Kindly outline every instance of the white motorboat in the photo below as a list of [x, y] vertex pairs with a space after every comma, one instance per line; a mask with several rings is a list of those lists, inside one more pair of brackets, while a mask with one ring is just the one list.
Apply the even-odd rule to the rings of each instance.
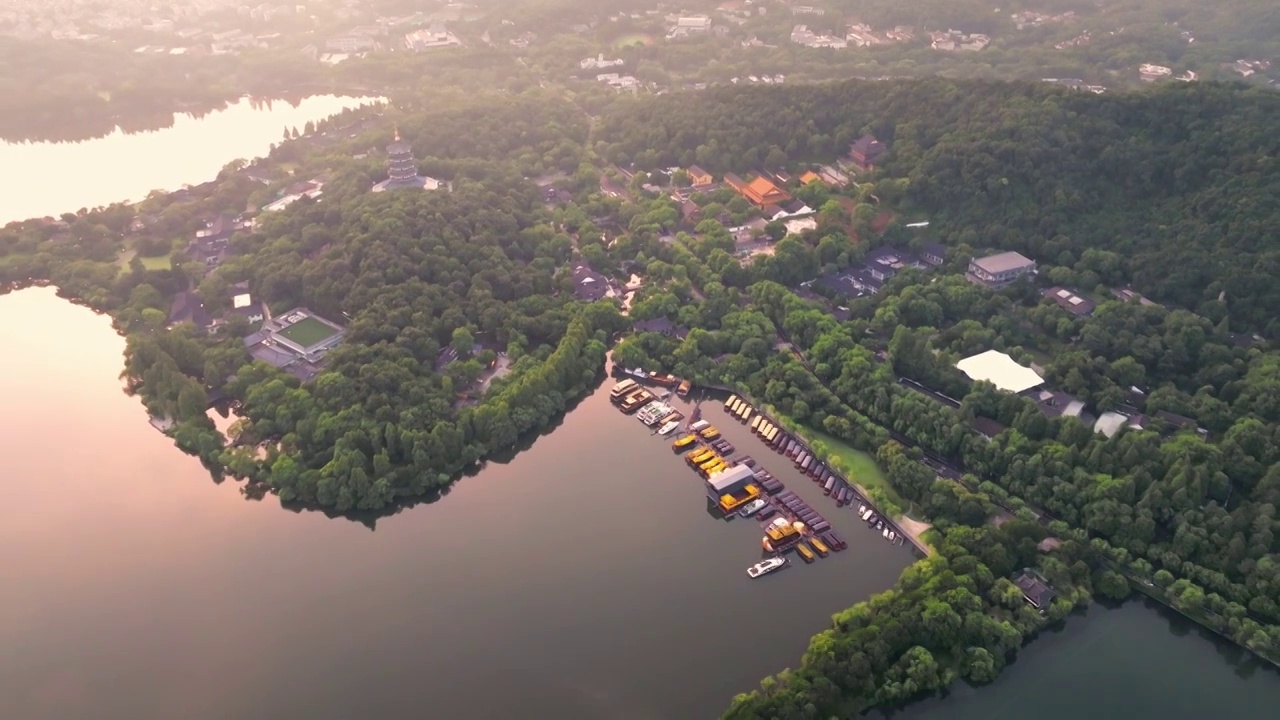
[[659, 435], [667, 435], [674, 431], [679, 425], [679, 421], [669, 421], [660, 428], [658, 432]]
[[739, 512], [740, 516], [744, 518], [750, 517], [764, 508], [767, 503], [767, 501], [762, 498], [758, 498], [745, 505]]
[[787, 561], [784, 557], [770, 557], [748, 568], [747, 573], [750, 578], [758, 578], [764, 575], [777, 570], [786, 565]]

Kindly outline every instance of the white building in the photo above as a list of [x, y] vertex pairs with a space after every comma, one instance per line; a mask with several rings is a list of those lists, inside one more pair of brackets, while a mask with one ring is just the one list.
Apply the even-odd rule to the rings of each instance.
[[706, 16], [688, 16], [678, 18], [676, 25], [677, 28], [682, 29], [687, 33], [700, 33], [709, 31], [711, 27], [711, 19]]
[[434, 25], [427, 28], [414, 31], [406, 34], [405, 39], [406, 46], [411, 50], [417, 52], [430, 49], [461, 45], [460, 40], [441, 25]]
[[792, 42], [812, 48], [825, 48], [842, 49], [848, 47], [848, 41], [843, 38], [838, 38], [833, 36], [816, 34], [805, 25], [796, 25], [793, 29], [790, 38]]
[[588, 69], [602, 69], [616, 66], [620, 66], [624, 64], [623, 59], [616, 59], [608, 60], [604, 58], [603, 53], [599, 53], [597, 57], [591, 58], [586, 58], [580, 61], [580, 68], [585, 70]]
[[1140, 79], [1146, 82], [1152, 82], [1159, 79], [1171, 77], [1172, 69], [1168, 67], [1148, 63], [1142, 64], [1139, 68]]

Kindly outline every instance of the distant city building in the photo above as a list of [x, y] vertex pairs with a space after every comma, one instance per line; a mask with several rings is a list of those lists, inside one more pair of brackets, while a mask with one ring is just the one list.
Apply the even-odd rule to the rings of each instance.
[[1088, 84], [1084, 80], [1076, 78], [1043, 78], [1043, 82], [1056, 84], [1076, 90], [1091, 92], [1095, 94], [1101, 94], [1106, 91], [1106, 87], [1101, 85]]
[[951, 51], [961, 50], [976, 51], [981, 50], [988, 46], [991, 40], [988, 35], [977, 33], [964, 33], [960, 31], [950, 29], [946, 31], [938, 31], [930, 32], [931, 47], [936, 50]]
[[331, 38], [325, 41], [325, 49], [332, 52], [350, 55], [376, 50], [377, 44], [371, 37], [350, 35]]
[[1149, 64], [1142, 64], [1139, 68], [1139, 75], [1141, 80], [1147, 82], [1153, 82], [1159, 79], [1167, 78], [1172, 75], [1172, 69], [1168, 67], [1147, 63]]
[[712, 22], [708, 16], [684, 16], [676, 18], [673, 25], [667, 35], [667, 39], [674, 39], [691, 36], [705, 34], [711, 30]]
[[405, 41], [407, 48], [416, 52], [437, 48], [462, 45], [460, 40], [456, 36], [440, 25], [433, 25], [427, 28], [416, 30], [405, 35]]
[[595, 57], [589, 57], [581, 60], [579, 64], [581, 69], [600, 69], [624, 65], [623, 59], [606, 59], [602, 52]]
[[812, 48], [820, 48], [843, 49], [848, 46], [848, 41], [844, 38], [815, 33], [805, 25], [796, 25], [791, 32], [790, 38], [793, 43], [800, 44]]

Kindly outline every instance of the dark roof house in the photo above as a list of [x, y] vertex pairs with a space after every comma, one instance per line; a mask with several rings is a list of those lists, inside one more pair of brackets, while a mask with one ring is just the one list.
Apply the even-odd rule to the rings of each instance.
[[1024, 395], [1035, 401], [1042, 413], [1051, 418], [1062, 417], [1082, 417], [1085, 406], [1084, 402], [1067, 393], [1046, 388], [1027, 390]]
[[679, 326], [666, 317], [656, 318], [657, 319], [637, 321], [633, 323], [633, 330], [638, 333], [647, 332], [657, 333], [668, 337], [672, 337], [679, 340], [683, 340], [688, 335], [688, 328]]
[[1055, 303], [1061, 308], [1078, 317], [1086, 316], [1092, 313], [1096, 306], [1095, 302], [1080, 295], [1074, 291], [1060, 286], [1056, 286], [1042, 291], [1042, 295]]
[[682, 220], [691, 224], [695, 224], [699, 222], [701, 218], [701, 208], [694, 202], [686, 200], [681, 204], [680, 209]]
[[925, 243], [921, 248], [921, 259], [926, 263], [933, 266], [937, 266], [943, 264], [946, 259], [946, 247], [938, 243]]
[[873, 169], [879, 160], [887, 151], [887, 147], [872, 135], [865, 135], [854, 143], [850, 150], [850, 158], [856, 167], [865, 171]]
[[1164, 422], [1169, 424], [1176, 430], [1193, 430], [1199, 434], [1207, 434], [1207, 431], [1200, 428], [1194, 419], [1167, 411], [1162, 410], [1155, 412], [1155, 417]]
[[194, 292], [185, 291], [177, 293], [174, 297], [167, 321], [172, 325], [187, 322], [191, 322], [199, 328], [207, 328], [211, 322], [211, 318], [202, 303]]
[[985, 438], [989, 440], [993, 439], [1006, 429], [1004, 425], [992, 419], [981, 416], [975, 416], [970, 424], [972, 428]]
[[607, 295], [609, 290], [609, 284], [606, 277], [596, 272], [587, 264], [580, 262], [574, 265], [573, 273], [574, 293], [578, 299], [586, 301], [598, 301]]
[[232, 285], [231, 292], [231, 298], [232, 304], [231, 313], [245, 318], [250, 322], [261, 322], [265, 316], [262, 304], [250, 291], [248, 281]]
[[1030, 569], [1024, 569], [1013, 581], [1023, 593], [1025, 599], [1034, 607], [1042, 611], [1050, 605], [1056, 596], [1056, 592], [1041, 578]]

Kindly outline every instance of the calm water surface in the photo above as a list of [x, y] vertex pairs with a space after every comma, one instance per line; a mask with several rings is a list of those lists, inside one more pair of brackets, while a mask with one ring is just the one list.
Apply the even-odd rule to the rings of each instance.
[[[808, 567], [800, 564], [756, 582], [744, 570], [760, 557], [760, 529], [754, 521], [718, 522], [707, 516], [700, 482], [662, 440], [611, 407], [604, 386], [509, 464], [491, 464], [440, 500], [378, 521], [375, 529], [318, 514], [285, 512], [273, 498], [246, 502], [235, 483], [214, 484], [200, 465], [149, 426], [141, 404], [120, 391], [122, 342], [106, 318], [58, 299], [51, 289], [31, 289], [0, 297], [0, 399], [0, 479], [7, 497], [0, 507], [0, 695], [4, 720], [451, 718], [711, 718], [765, 675], [797, 663], [811, 635], [827, 626], [831, 614], [892, 584], [913, 556], [869, 533], [775, 456], [748, 450], [826, 513], [849, 540], [851, 549]], [[750, 448], [745, 426], [719, 423], [739, 448]], [[706, 413], [723, 418], [717, 402]]]
[[958, 683], [948, 697], [914, 705], [892, 715], [893, 720], [990, 720], [994, 718], [1022, 718], [1032, 713], [1037, 720], [1252, 720], [1273, 720], [1280, 716], [1280, 673], [1250, 654], [1195, 625], [1169, 609], [1145, 599], [1131, 601], [1116, 609], [1095, 605], [1083, 616], [1071, 616], [1062, 631], [1045, 634], [1029, 645], [993, 685], [977, 689]]
[[105, 137], [79, 142], [0, 143], [0, 224], [106, 205], [115, 202], [140, 200], [154, 190], [175, 190], [184, 185], [211, 181], [229, 161], [266, 155], [271, 144], [281, 142], [285, 128], [303, 129], [305, 124], [376, 100], [368, 98], [313, 96], [294, 105], [286, 101], [252, 101], [247, 98], [199, 118], [180, 113], [170, 128], [127, 134], [118, 129]]
[[[246, 501], [234, 483], [214, 484], [201, 466], [148, 426], [142, 405], [120, 392], [122, 342], [105, 318], [58, 299], [48, 288], [0, 296], [0, 399], [0, 482], [7, 500], [0, 507], [0, 717], [10, 720], [469, 718], [711, 718], [765, 675], [797, 662], [810, 635], [826, 626], [830, 614], [891, 584], [912, 556], [861, 527], [776, 456], [755, 448], [746, 428], [724, 418], [718, 403], [703, 405], [709, 418], [833, 521], [851, 543], [849, 551], [752, 582], [743, 573], [759, 556], [759, 528], [754, 522], [716, 522], [707, 515], [699, 482], [662, 441], [610, 407], [603, 387], [509, 464], [491, 464], [440, 500], [378, 521], [375, 528], [281, 509], [275, 500]], [[948, 698], [910, 706], [896, 720], [958, 720], [1023, 717], [1031, 707], [1041, 720], [1265, 719], [1278, 717], [1280, 680], [1236, 649], [1138, 601], [1116, 609], [1096, 608], [1033, 643], [994, 685], [976, 691], [961, 684]]]

